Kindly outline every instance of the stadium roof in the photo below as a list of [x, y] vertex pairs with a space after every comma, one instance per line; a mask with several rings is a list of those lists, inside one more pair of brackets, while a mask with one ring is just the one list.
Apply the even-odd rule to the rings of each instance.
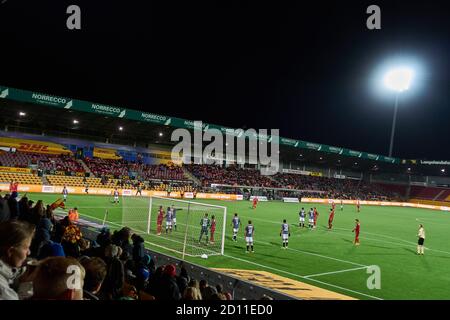
[[[117, 145], [140, 147], [148, 148], [152, 145], [174, 145], [170, 138], [173, 128], [184, 128], [193, 129], [193, 121], [151, 113], [83, 101], [0, 86], [0, 124], [3, 128], [8, 127], [8, 131], [15, 131], [47, 136], [75, 138]], [[446, 161], [403, 160], [392, 158], [388, 162], [386, 157], [345, 149], [296, 140], [281, 138], [280, 151], [281, 160], [285, 163], [292, 163], [292, 169], [303, 169], [302, 165], [343, 170], [348, 170], [357, 172], [414, 174], [436, 176], [448, 176], [450, 169], [441, 172], [442, 168], [450, 166], [450, 162]], [[203, 127], [216, 128], [223, 131], [227, 128], [205, 123]], [[20, 111], [26, 115], [20, 116]]]
[[[28, 112], [38, 115], [42, 115], [43, 110], [38, 106], [52, 107], [56, 109], [50, 116], [55, 127], [62, 126], [67, 130], [71, 128], [76, 128], [76, 123], [72, 123], [77, 114], [84, 113], [83, 118], [90, 123], [85, 128], [93, 127], [97, 131], [114, 132], [124, 120], [133, 120], [132, 130], [127, 130], [127, 134], [133, 135], [135, 139], [141, 137], [149, 136], [149, 128], [148, 124], [152, 124], [154, 128], [153, 136], [158, 137], [160, 132], [169, 127], [192, 129], [194, 128], [194, 121], [185, 119], [130, 109], [122, 106], [114, 106], [62, 97], [12, 88], [0, 86], [0, 98], [20, 102], [30, 103], [37, 106]], [[400, 163], [401, 159], [359, 151], [305, 141], [280, 137], [280, 146], [288, 146], [300, 150], [310, 150], [374, 161], [396, 164]], [[239, 135], [239, 129], [229, 128], [213, 124], [203, 123], [203, 129], [217, 129], [225, 133], [229, 129], [233, 130], [235, 135]], [[271, 143], [272, 139], [271, 135], [266, 136], [259, 135], [254, 137]], [[65, 115], [61, 116], [61, 110], [71, 114], [70, 117]], [[99, 115], [104, 117], [105, 121], [98, 121]], [[55, 112], [58, 108], [60, 112]]]

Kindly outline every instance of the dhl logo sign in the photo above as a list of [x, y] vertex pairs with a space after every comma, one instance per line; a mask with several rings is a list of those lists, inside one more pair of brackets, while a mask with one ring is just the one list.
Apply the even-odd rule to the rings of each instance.
[[57, 143], [38, 141], [32, 140], [18, 139], [1, 137], [0, 140], [0, 146], [10, 148], [14, 148], [22, 152], [38, 153], [47, 154], [71, 154], [71, 151], [66, 148], [62, 145], [56, 144]]
[[37, 152], [39, 152], [45, 153], [49, 152], [48, 147], [47, 145], [31, 144], [25, 143], [20, 143], [18, 148], [16, 148], [20, 151]]

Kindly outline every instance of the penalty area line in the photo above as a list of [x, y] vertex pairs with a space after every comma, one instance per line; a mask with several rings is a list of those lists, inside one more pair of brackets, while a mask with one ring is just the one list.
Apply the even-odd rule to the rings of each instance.
[[303, 277], [305, 278], [316, 277], [326, 275], [341, 273], [353, 271], [357, 270], [366, 269], [368, 268], [366, 267], [360, 267], [358, 268], [354, 268], [341, 270], [330, 272], [323, 273], [317, 274], [307, 275]]

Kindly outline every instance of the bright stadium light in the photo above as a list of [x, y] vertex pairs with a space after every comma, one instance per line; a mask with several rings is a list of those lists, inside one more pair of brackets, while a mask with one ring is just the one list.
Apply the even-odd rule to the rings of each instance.
[[22, 116], [26, 116], [26, 113], [24, 112], [19, 112], [19, 116], [24, 117]]
[[441, 169], [441, 172], [444, 173], [445, 173], [445, 169]]
[[402, 92], [408, 90], [410, 86], [414, 76], [414, 71], [407, 67], [396, 68], [388, 71], [384, 77], [384, 85], [389, 89], [398, 92]]
[[163, 135], [162, 131], [161, 133], [160, 131], [159, 136], [162, 137]]
[[395, 92], [396, 94], [395, 99], [394, 114], [391, 132], [390, 144], [389, 149], [389, 157], [392, 157], [394, 138], [395, 131], [398, 106], [399, 94], [409, 89], [411, 85], [412, 81], [414, 77], [414, 72], [411, 68], [407, 67], [398, 67], [392, 69], [387, 72], [384, 76], [383, 82], [385, 87]]
[[80, 122], [78, 120], [74, 119], [73, 122], [73, 124], [77, 124]]
[[413, 53], [406, 54], [402, 53], [388, 58], [384, 61], [381, 61], [379, 65], [375, 67], [372, 74], [369, 78], [370, 90], [377, 98], [386, 101], [394, 98], [394, 111], [390, 137], [389, 152], [389, 157], [393, 157], [393, 151], [396, 122], [399, 104], [407, 101], [422, 92], [428, 81], [426, 81], [430, 76], [429, 72], [422, 58]]
[[120, 125], [118, 129], [120, 130], [118, 131], [123, 131], [123, 127], [121, 126]]

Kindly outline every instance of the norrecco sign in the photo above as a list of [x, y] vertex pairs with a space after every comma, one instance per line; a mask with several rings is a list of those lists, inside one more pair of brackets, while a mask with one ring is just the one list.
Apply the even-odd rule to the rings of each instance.
[[116, 113], [120, 113], [121, 111], [121, 109], [116, 107], [106, 106], [104, 105], [92, 104], [92, 109], [99, 112], [111, 114]]
[[166, 121], [167, 117], [154, 114], [146, 113], [141, 113], [141, 117], [145, 119], [146, 120], [153, 120], [162, 121]]
[[32, 98], [38, 100], [46, 102], [62, 104], [64, 104], [68, 101], [64, 98], [57, 97], [45, 95], [33, 93], [32, 96]]

